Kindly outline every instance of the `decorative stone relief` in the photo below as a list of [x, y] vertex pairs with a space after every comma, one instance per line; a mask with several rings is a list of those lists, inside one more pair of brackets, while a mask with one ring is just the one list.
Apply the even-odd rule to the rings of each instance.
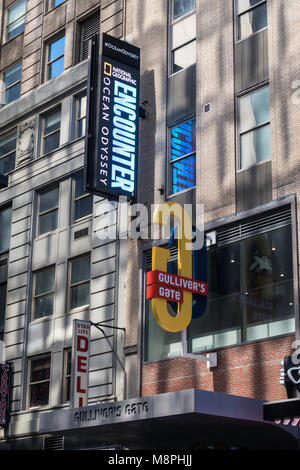
[[35, 140], [36, 136], [37, 119], [35, 117], [34, 119], [24, 123], [19, 126], [18, 134], [17, 157], [17, 166], [24, 164], [32, 160], [34, 157]]

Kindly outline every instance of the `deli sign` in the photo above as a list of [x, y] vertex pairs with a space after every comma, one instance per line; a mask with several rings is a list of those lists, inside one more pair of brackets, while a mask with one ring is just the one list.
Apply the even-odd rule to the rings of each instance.
[[73, 325], [73, 350], [72, 348], [73, 356], [72, 361], [73, 365], [72, 400], [74, 408], [80, 408], [88, 405], [88, 386], [89, 364], [90, 338], [91, 323], [89, 321], [79, 320], [74, 320]]

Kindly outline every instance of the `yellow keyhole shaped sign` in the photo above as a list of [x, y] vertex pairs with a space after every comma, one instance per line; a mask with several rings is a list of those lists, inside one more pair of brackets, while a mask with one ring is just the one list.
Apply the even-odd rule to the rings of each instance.
[[[178, 241], [178, 275], [192, 279], [192, 249], [186, 250], [187, 242], [191, 247], [192, 237], [192, 223], [188, 214], [180, 204], [171, 202], [165, 202], [157, 208], [153, 216], [153, 222], [163, 226], [168, 224], [169, 217], [173, 216], [176, 220]], [[177, 332], [182, 331], [187, 328], [191, 321], [192, 315], [192, 292], [183, 291], [183, 302], [178, 304], [177, 316], [172, 316], [168, 311], [167, 304], [167, 300], [156, 298], [152, 298], [152, 309], [155, 319], [160, 326], [167, 331], [172, 332]], [[170, 250], [158, 247], [152, 247], [152, 270], [159, 270], [167, 273], [167, 263], [170, 257]]]

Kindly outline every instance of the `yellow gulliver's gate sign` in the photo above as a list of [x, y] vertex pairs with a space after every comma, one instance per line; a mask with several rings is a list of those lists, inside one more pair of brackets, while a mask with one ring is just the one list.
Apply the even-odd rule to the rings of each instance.
[[[178, 251], [177, 274], [168, 272], [168, 262], [170, 258], [170, 250], [165, 248], [157, 247], [152, 247], [152, 271], [147, 273], [147, 299], [152, 299], [152, 308], [153, 314], [158, 324], [164, 329], [170, 332], [177, 332], [185, 330], [191, 322], [192, 317], [197, 318], [203, 314], [206, 308], [207, 296], [206, 267], [206, 248], [205, 244], [200, 250], [192, 250], [192, 223], [190, 217], [180, 204], [170, 202], [166, 202], [158, 207], [153, 216], [153, 222], [163, 226], [167, 226], [169, 217], [173, 215], [177, 223]], [[172, 316], [168, 310], [168, 302], [177, 302], [177, 316]], [[202, 274], [202, 280], [197, 279], [197, 274]]]

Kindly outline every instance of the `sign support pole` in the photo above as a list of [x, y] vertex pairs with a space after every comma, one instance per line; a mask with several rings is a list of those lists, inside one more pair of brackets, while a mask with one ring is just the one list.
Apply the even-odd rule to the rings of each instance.
[[209, 368], [218, 366], [217, 365], [217, 354], [216, 352], [207, 354], [206, 356], [202, 355], [192, 354], [187, 352], [187, 329], [186, 329], [182, 331], [181, 338], [181, 347], [182, 351], [181, 356], [183, 357], [201, 360], [207, 361], [207, 367]]

